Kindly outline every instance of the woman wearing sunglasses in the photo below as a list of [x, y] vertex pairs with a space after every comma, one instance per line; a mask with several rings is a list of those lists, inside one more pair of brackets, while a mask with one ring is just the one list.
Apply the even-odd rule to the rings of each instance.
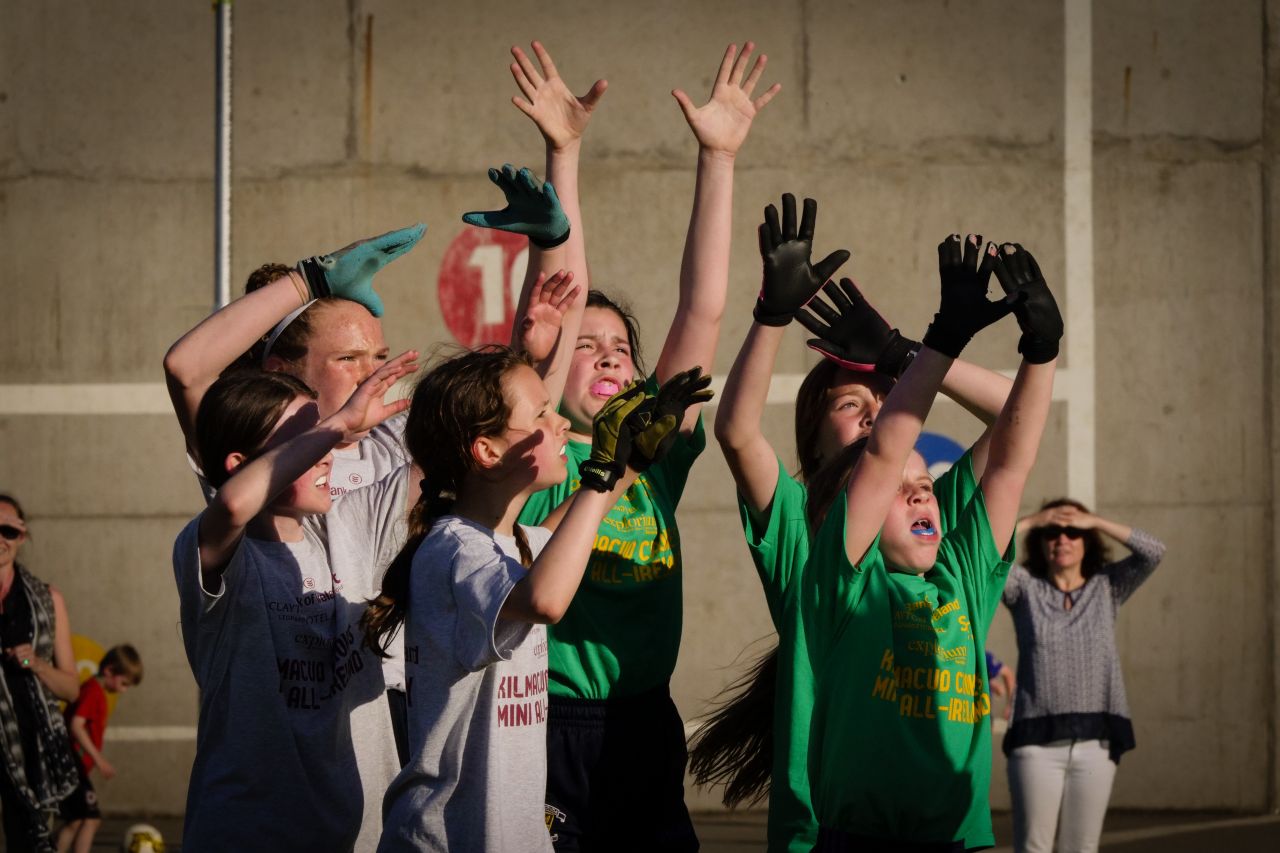
[[4, 725], [0, 743], [0, 796], [5, 842], [9, 851], [53, 851], [45, 815], [76, 788], [79, 777], [58, 700], [76, 700], [79, 687], [65, 602], [59, 592], [31, 575], [17, 560], [18, 549], [28, 537], [24, 511], [16, 499], [0, 493], [0, 649], [0, 725]]
[[[1057, 832], [1057, 853], [1096, 851], [1115, 772], [1121, 754], [1136, 745], [1115, 640], [1116, 609], [1148, 578], [1163, 557], [1165, 545], [1144, 531], [1091, 514], [1081, 502], [1058, 498], [1018, 522], [1026, 530], [1025, 564], [1012, 567], [1002, 598], [1013, 615], [1019, 654], [1013, 719], [1005, 739], [1014, 822], [1015, 850], [1019, 853], [1052, 853]], [[1113, 563], [1109, 558], [1106, 539], [1122, 543], [1131, 555]]]

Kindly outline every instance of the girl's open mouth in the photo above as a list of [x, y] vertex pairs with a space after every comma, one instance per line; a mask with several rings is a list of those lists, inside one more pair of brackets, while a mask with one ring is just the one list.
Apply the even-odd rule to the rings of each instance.
[[936, 528], [931, 520], [927, 518], [920, 518], [913, 523], [910, 531], [912, 535], [926, 537], [936, 536], [937, 532]]

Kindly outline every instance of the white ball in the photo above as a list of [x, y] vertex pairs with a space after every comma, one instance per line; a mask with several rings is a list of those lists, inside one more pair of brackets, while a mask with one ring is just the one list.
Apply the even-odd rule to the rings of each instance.
[[139, 823], [130, 826], [125, 832], [121, 844], [121, 853], [165, 853], [165, 843], [159, 830], [152, 826], [144, 823]]

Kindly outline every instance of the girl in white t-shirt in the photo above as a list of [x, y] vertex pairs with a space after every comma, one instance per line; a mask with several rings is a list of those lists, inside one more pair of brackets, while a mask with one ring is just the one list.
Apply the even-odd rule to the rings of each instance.
[[410, 515], [410, 539], [385, 574], [382, 595], [371, 603], [365, 619], [366, 643], [382, 649], [404, 624], [411, 760], [386, 793], [381, 850], [452, 850], [551, 851], [544, 806], [547, 691], [547, 625], [560, 620], [578, 588], [602, 518], [641, 469], [665, 452], [689, 405], [706, 401], [708, 379], [697, 369], [676, 376], [652, 398], [638, 385], [629, 385], [607, 402], [595, 417], [591, 457], [580, 466], [582, 489], [540, 528], [525, 528], [515, 521], [528, 495], [565, 479], [565, 450], [569, 425], [526, 357], [499, 346], [447, 359], [426, 375], [415, 391], [405, 430], [406, 447], [424, 475], [424, 493]]
[[183, 843], [184, 850], [370, 850], [381, 831], [379, 799], [399, 766], [385, 708], [381, 667], [359, 642], [358, 623], [376, 566], [386, 564], [403, 540], [408, 476], [394, 476], [333, 501], [329, 487], [333, 447], [408, 407], [404, 401], [387, 404], [381, 399], [393, 383], [416, 368], [412, 351], [387, 362], [357, 387], [345, 405], [322, 419], [314, 391], [290, 374], [241, 370], [216, 381], [204, 396], [194, 422], [197, 457], [214, 492], [207, 507], [179, 535], [173, 549], [184, 646], [201, 694], [197, 746], [189, 787]]

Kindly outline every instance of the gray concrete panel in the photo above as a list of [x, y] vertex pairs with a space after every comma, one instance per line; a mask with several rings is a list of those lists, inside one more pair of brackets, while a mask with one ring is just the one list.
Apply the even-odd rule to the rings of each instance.
[[145, 181], [211, 176], [213, 161], [213, 57], [214, 17], [207, 4], [151, 2], [107, 5], [72, 2], [26, 3], [7, 0], [3, 5], [5, 50], [12, 73], [3, 84], [10, 100], [5, 108], [17, 117], [18, 173], [60, 174], [95, 180], [105, 175], [129, 175]]
[[0, 445], [9, 448], [21, 448], [21, 452], [7, 453], [0, 457], [0, 484], [16, 490], [22, 485], [20, 498], [36, 513], [45, 517], [92, 519], [117, 518], [139, 519], [160, 518], [185, 519], [194, 516], [203, 506], [196, 481], [186, 461], [182, 435], [175, 418], [168, 415], [80, 415], [48, 416], [0, 417]]
[[1096, 284], [1098, 385], [1099, 487], [1106, 499], [1131, 503], [1158, 496], [1160, 501], [1262, 500], [1268, 492], [1265, 435], [1256, 400], [1262, 379], [1263, 344], [1261, 214], [1256, 165], [1204, 163], [1184, 166], [1141, 163], [1118, 155], [1099, 162]]
[[991, 0], [975, 3], [906, 2], [893, 3], [820, 1], [806, 4], [807, 127], [831, 151], [910, 160], [986, 158], [999, 150], [1010, 156], [1056, 157], [1062, 133], [1061, 101], [1063, 84], [1062, 7], [1059, 3], [1019, 3]]
[[1233, 148], [1256, 142], [1261, 135], [1264, 70], [1262, 47], [1264, 17], [1262, 0], [1162, 2], [1158, 0], [1130, 0], [1122, 3], [1093, 3], [1094, 119], [1096, 133], [1121, 137], [1172, 135], [1190, 140], [1207, 140]]
[[14, 294], [0, 314], [0, 337], [15, 342], [0, 361], [0, 383], [78, 382], [161, 382], [162, 358], [169, 344], [206, 314], [212, 301], [211, 250], [212, 207], [207, 188], [195, 183], [93, 182], [52, 178], [30, 178], [6, 183], [0, 199], [0, 245], [21, 248], [9, 256], [4, 275], [6, 291]]

